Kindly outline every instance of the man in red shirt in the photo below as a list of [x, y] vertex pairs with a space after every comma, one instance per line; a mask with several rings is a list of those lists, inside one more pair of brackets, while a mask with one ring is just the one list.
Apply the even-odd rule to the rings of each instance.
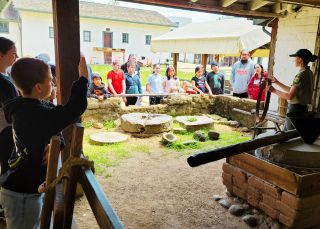
[[115, 96], [119, 96], [123, 94], [125, 94], [125, 88], [126, 90], [124, 75], [123, 71], [120, 69], [120, 65], [119, 61], [115, 60], [117, 61], [113, 61], [112, 66], [113, 64], [113, 70], [112, 70], [107, 74], [108, 86], [108, 91]]

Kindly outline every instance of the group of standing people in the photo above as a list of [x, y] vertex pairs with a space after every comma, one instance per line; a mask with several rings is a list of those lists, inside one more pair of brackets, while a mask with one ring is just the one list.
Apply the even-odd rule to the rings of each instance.
[[[179, 78], [177, 77], [176, 70], [173, 66], [168, 66], [163, 77], [160, 73], [161, 68], [160, 64], [154, 64], [152, 74], [148, 77], [146, 87], [146, 93], [153, 94], [149, 96], [149, 101], [150, 105], [160, 104], [164, 96], [165, 95], [178, 93], [197, 94], [224, 94], [225, 76], [219, 70], [218, 62], [212, 62], [211, 66], [212, 70], [210, 73], [205, 74], [202, 66], [197, 66], [195, 69], [195, 75], [191, 80], [191, 85], [188, 81], [184, 81], [181, 85]], [[143, 93], [140, 75], [140, 67], [136, 62], [136, 56], [130, 53], [128, 60], [125, 64], [121, 65], [119, 61], [115, 60], [112, 64], [112, 70], [107, 73], [107, 77], [108, 85], [106, 86], [102, 81], [102, 77], [97, 73], [93, 73], [92, 78], [92, 82], [89, 86], [88, 93], [88, 97], [92, 97], [101, 100], [105, 99], [111, 96], [122, 97], [127, 106], [138, 104]], [[130, 94], [134, 94], [134, 96], [130, 96]]]

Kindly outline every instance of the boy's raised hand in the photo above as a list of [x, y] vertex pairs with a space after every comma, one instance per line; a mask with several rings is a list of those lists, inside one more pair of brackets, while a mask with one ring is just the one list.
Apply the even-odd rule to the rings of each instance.
[[85, 57], [81, 55], [80, 57], [79, 68], [78, 66], [79, 70], [79, 77], [83, 76], [84, 77], [87, 79], [88, 79], [88, 71], [86, 62]]

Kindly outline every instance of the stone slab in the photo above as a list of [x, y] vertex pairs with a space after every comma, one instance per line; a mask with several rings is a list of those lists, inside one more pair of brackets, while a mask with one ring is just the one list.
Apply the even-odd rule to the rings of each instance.
[[[213, 124], [214, 122], [212, 118], [205, 116], [177, 116], [176, 119], [177, 122], [190, 132], [191, 132], [202, 129], [209, 129], [213, 127]], [[189, 121], [192, 120], [194, 121]]]
[[98, 144], [109, 144], [121, 142], [125, 141], [129, 138], [128, 137], [127, 135], [116, 132], [99, 132], [90, 135], [90, 139], [93, 143]]

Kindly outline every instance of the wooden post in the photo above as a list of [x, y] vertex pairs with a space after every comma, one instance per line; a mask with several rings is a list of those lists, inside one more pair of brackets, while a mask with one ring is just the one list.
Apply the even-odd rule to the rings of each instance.
[[[73, 81], [79, 78], [78, 67], [80, 56], [80, 36], [79, 13], [79, 0], [52, 0], [53, 11], [54, 33], [55, 54], [56, 60], [57, 89], [58, 91], [58, 104], [66, 104], [70, 95], [70, 91]], [[61, 157], [64, 162], [68, 156], [70, 147], [71, 131], [70, 126], [63, 131], [63, 134], [66, 145]]]
[[206, 71], [207, 60], [208, 58], [208, 54], [202, 54], [201, 57], [201, 64], [203, 67], [204, 71]]
[[320, 71], [320, 30], [320, 17], [319, 19], [318, 26], [317, 37], [315, 47], [315, 55], [319, 56], [318, 57], [318, 59], [313, 66], [314, 78], [314, 87], [312, 103], [312, 111], [316, 112], [320, 112]]
[[[49, 185], [56, 177], [59, 157], [60, 147], [60, 138], [56, 136], [54, 136], [53, 138], [52, 136], [50, 143], [50, 147], [48, 157], [47, 171], [46, 178], [46, 185]], [[44, 229], [48, 229], [50, 228], [51, 216], [53, 210], [54, 200], [54, 196], [55, 192], [56, 191], [52, 190], [45, 193], [44, 203], [41, 214], [41, 228]]]
[[175, 68], [176, 74], [178, 70], [177, 69], [177, 63], [179, 59], [179, 53], [173, 53], [173, 67]]
[[[69, 180], [66, 182], [65, 191], [65, 199], [64, 220], [64, 224], [63, 228], [71, 228], [74, 208], [75, 199], [76, 193], [77, 181], [79, 180], [79, 176], [80, 168], [76, 166], [77, 167], [72, 167], [70, 174]], [[82, 145], [84, 129], [81, 124], [80, 124], [73, 125], [74, 129], [73, 127], [72, 140], [70, 150], [70, 157], [80, 157], [82, 152]]]

